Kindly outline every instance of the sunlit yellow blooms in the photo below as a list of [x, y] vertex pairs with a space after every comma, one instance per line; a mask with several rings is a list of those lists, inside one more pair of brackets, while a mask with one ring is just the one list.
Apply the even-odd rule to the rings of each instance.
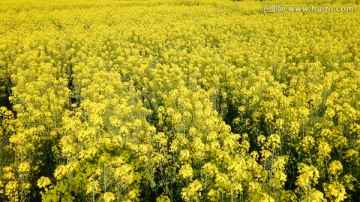
[[269, 158], [272, 154], [272, 152], [268, 150], [262, 150], [261, 153], [262, 158], [265, 159]]
[[341, 174], [342, 170], [343, 170], [343, 166], [342, 166], [341, 162], [334, 160], [336, 161], [332, 161], [329, 165], [329, 169], [328, 170], [329, 174], [333, 175], [337, 175]]
[[214, 165], [210, 163], [206, 163], [203, 167], [202, 172], [206, 177], [209, 176], [207, 177], [212, 177], [217, 176], [215, 175], [219, 172], [217, 167]]
[[262, 135], [258, 135], [260, 136], [257, 136], [257, 140], [260, 144], [264, 144], [266, 140], [266, 137]]
[[125, 165], [122, 167], [116, 168], [114, 172], [114, 177], [121, 182], [125, 184], [129, 184], [133, 183], [134, 179], [134, 173], [132, 173], [132, 170], [130, 166], [129, 165]]
[[188, 164], [186, 164], [182, 166], [181, 167], [179, 171], [179, 177], [183, 179], [185, 179], [190, 178], [190, 180], [193, 176], [193, 171], [192, 167]]
[[216, 174], [215, 181], [215, 186], [216, 186], [223, 190], [229, 190], [229, 189], [231, 185], [230, 179], [229, 178], [226, 174], [222, 173], [221, 174], [220, 172]]
[[284, 156], [277, 156], [274, 161], [272, 165], [272, 168], [278, 170], [284, 170], [288, 160], [288, 157]]
[[100, 186], [99, 182], [94, 180], [90, 178], [88, 181], [88, 182], [86, 186], [86, 194], [95, 194], [99, 193], [101, 189]]
[[107, 192], [103, 194], [103, 201], [106, 202], [111, 202], [116, 200], [116, 199], [114, 194], [110, 192]]
[[267, 143], [265, 144], [267, 148], [272, 149], [276, 149], [280, 147], [281, 141], [280, 136], [276, 134], [274, 134], [270, 135], [267, 139]]
[[213, 201], [219, 202], [236, 201], [340, 201], [356, 199], [360, 176], [360, 129], [359, 12], [289, 12], [291, 6], [317, 6], [325, 2], [329, 7], [336, 7], [360, 9], [355, 1], [321, 1], [315, 5], [313, 0], [287, 0], [284, 12], [265, 12], [266, 7], [277, 2], [248, 0], [244, 1], [220, 0], [150, 0], [144, 1], [102, 0], [51, 0], [0, 0], [0, 139], [0, 201]]
[[210, 201], [214, 201], [214, 202], [219, 200], [220, 196], [220, 193], [217, 191], [213, 189], [211, 189], [208, 194], [209, 198]]
[[18, 201], [17, 197], [18, 197], [19, 194], [17, 190], [19, 185], [18, 184], [16, 181], [11, 181], [7, 183], [5, 187], [5, 195], [9, 197], [10, 199], [14, 201]]
[[74, 169], [74, 167], [73, 166], [75, 165], [73, 165], [62, 165], [58, 166], [54, 173], [54, 177], [59, 180], [61, 179]]
[[318, 170], [313, 166], [309, 166], [305, 164], [301, 164], [300, 166], [299, 164], [299, 172], [300, 174], [296, 182], [297, 185], [302, 188], [306, 190], [310, 190], [310, 187], [313, 185], [317, 185], [318, 181], [320, 175]]
[[342, 183], [337, 182], [335, 182], [330, 184], [326, 184], [324, 185], [325, 193], [326, 197], [331, 200], [338, 202], [343, 201], [347, 198], [347, 194], [345, 190], [345, 188]]
[[49, 178], [45, 177], [41, 177], [37, 182], [37, 185], [39, 188], [43, 188], [51, 184], [51, 182]]
[[285, 183], [286, 181], [287, 176], [286, 175], [284, 172], [275, 171], [274, 174], [274, 178], [279, 180], [281, 182], [281, 185], [284, 185], [282, 183]]
[[319, 146], [318, 147], [318, 152], [319, 156], [324, 157], [330, 157], [331, 148], [329, 144], [325, 142], [320, 142]]
[[18, 167], [18, 172], [22, 173], [25, 172], [29, 172], [30, 171], [30, 167], [29, 163], [25, 162], [21, 163], [20, 164]]
[[179, 156], [179, 158], [180, 162], [185, 163], [189, 161], [190, 157], [190, 152], [187, 150], [181, 150]]
[[134, 200], [134, 199], [138, 198], [139, 192], [139, 191], [140, 190], [135, 189], [131, 190], [128, 194], [128, 196], [130, 200]]
[[318, 190], [317, 190], [314, 188], [312, 188], [309, 193], [309, 194], [304, 197], [303, 200], [303, 201], [310, 202], [310, 201], [313, 202], [323, 202], [327, 200], [324, 198], [324, 194]]
[[192, 154], [196, 160], [197, 159], [201, 160], [203, 159], [205, 155], [204, 150], [205, 146], [202, 141], [201, 138], [198, 137], [194, 139], [193, 142], [194, 153]]
[[314, 152], [311, 150], [315, 145], [315, 141], [313, 137], [311, 136], [305, 136], [302, 140], [300, 144], [300, 145], [305, 151], [310, 152]]
[[11, 180], [15, 179], [15, 176], [13, 172], [5, 172], [3, 175], [3, 179], [7, 180]]
[[183, 199], [187, 201], [194, 201], [192, 200], [198, 201], [202, 198], [201, 193], [202, 188], [202, 184], [197, 180], [196, 180], [192, 182], [185, 188], [184, 187], [181, 193]]

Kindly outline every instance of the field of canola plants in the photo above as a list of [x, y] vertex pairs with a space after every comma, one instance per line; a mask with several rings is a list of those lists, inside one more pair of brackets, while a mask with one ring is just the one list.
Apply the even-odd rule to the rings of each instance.
[[[107, 201], [213, 201], [217, 202], [244, 201], [254, 202], [303, 201], [360, 201], [360, 7], [357, 1], [296, 1], [166, 0], [1, 0], [0, 8], [0, 201], [22, 202], [41, 201]], [[354, 7], [353, 12], [262, 12], [264, 5]]]

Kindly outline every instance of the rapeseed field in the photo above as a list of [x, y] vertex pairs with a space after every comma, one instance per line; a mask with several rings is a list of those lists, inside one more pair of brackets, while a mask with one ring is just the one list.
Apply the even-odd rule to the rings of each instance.
[[0, 201], [18, 202], [47, 201], [58, 202], [85, 201], [158, 201], [272, 202], [293, 201], [360, 201], [360, 8], [357, 0], [302, 1], [298, 0], [271, 1], [191, 0], [1, 0], [0, 8]]

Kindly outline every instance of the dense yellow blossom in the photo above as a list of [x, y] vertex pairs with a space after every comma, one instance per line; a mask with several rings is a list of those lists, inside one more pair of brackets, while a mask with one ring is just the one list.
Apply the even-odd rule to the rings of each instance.
[[341, 184], [342, 183], [336, 182], [333, 183], [324, 185], [326, 197], [333, 201], [340, 202], [338, 201], [343, 201], [347, 198], [346, 193], [345, 187]]
[[116, 199], [114, 194], [110, 192], [107, 192], [103, 194], [103, 201], [106, 202], [111, 202], [116, 200], [114, 199]]
[[[0, 201], [217, 201], [333, 201], [356, 200], [360, 177], [360, 48], [359, 1], [351, 0], [316, 1], [310, 0], [269, 1], [242, 0], [154, 0], [138, 1], [116, 0], [1, 0], [0, 5], [0, 128]], [[290, 12], [295, 7], [312, 11]], [[325, 12], [324, 5], [335, 10]], [[346, 10], [350, 12], [337, 12], [336, 8]]]
[[45, 187], [51, 184], [51, 182], [49, 178], [45, 177], [42, 177], [38, 180], [37, 185], [40, 189], [41, 188]]

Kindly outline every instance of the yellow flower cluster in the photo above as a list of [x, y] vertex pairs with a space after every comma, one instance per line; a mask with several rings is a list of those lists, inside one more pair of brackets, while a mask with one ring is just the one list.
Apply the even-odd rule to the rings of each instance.
[[[165, 0], [129, 1], [123, 0], [52, 0], [1, 0], [0, 5], [0, 117], [0, 201], [246, 201], [333, 201], [356, 200], [360, 177], [360, 59], [359, 12], [263, 12], [264, 6], [285, 4], [279, 1], [185, 0]], [[325, 3], [334, 7], [353, 7], [357, 11], [360, 7], [355, 1], [325, 1], [316, 2], [317, 7]], [[312, 5], [314, 1], [289, 0], [287, 4]]]

